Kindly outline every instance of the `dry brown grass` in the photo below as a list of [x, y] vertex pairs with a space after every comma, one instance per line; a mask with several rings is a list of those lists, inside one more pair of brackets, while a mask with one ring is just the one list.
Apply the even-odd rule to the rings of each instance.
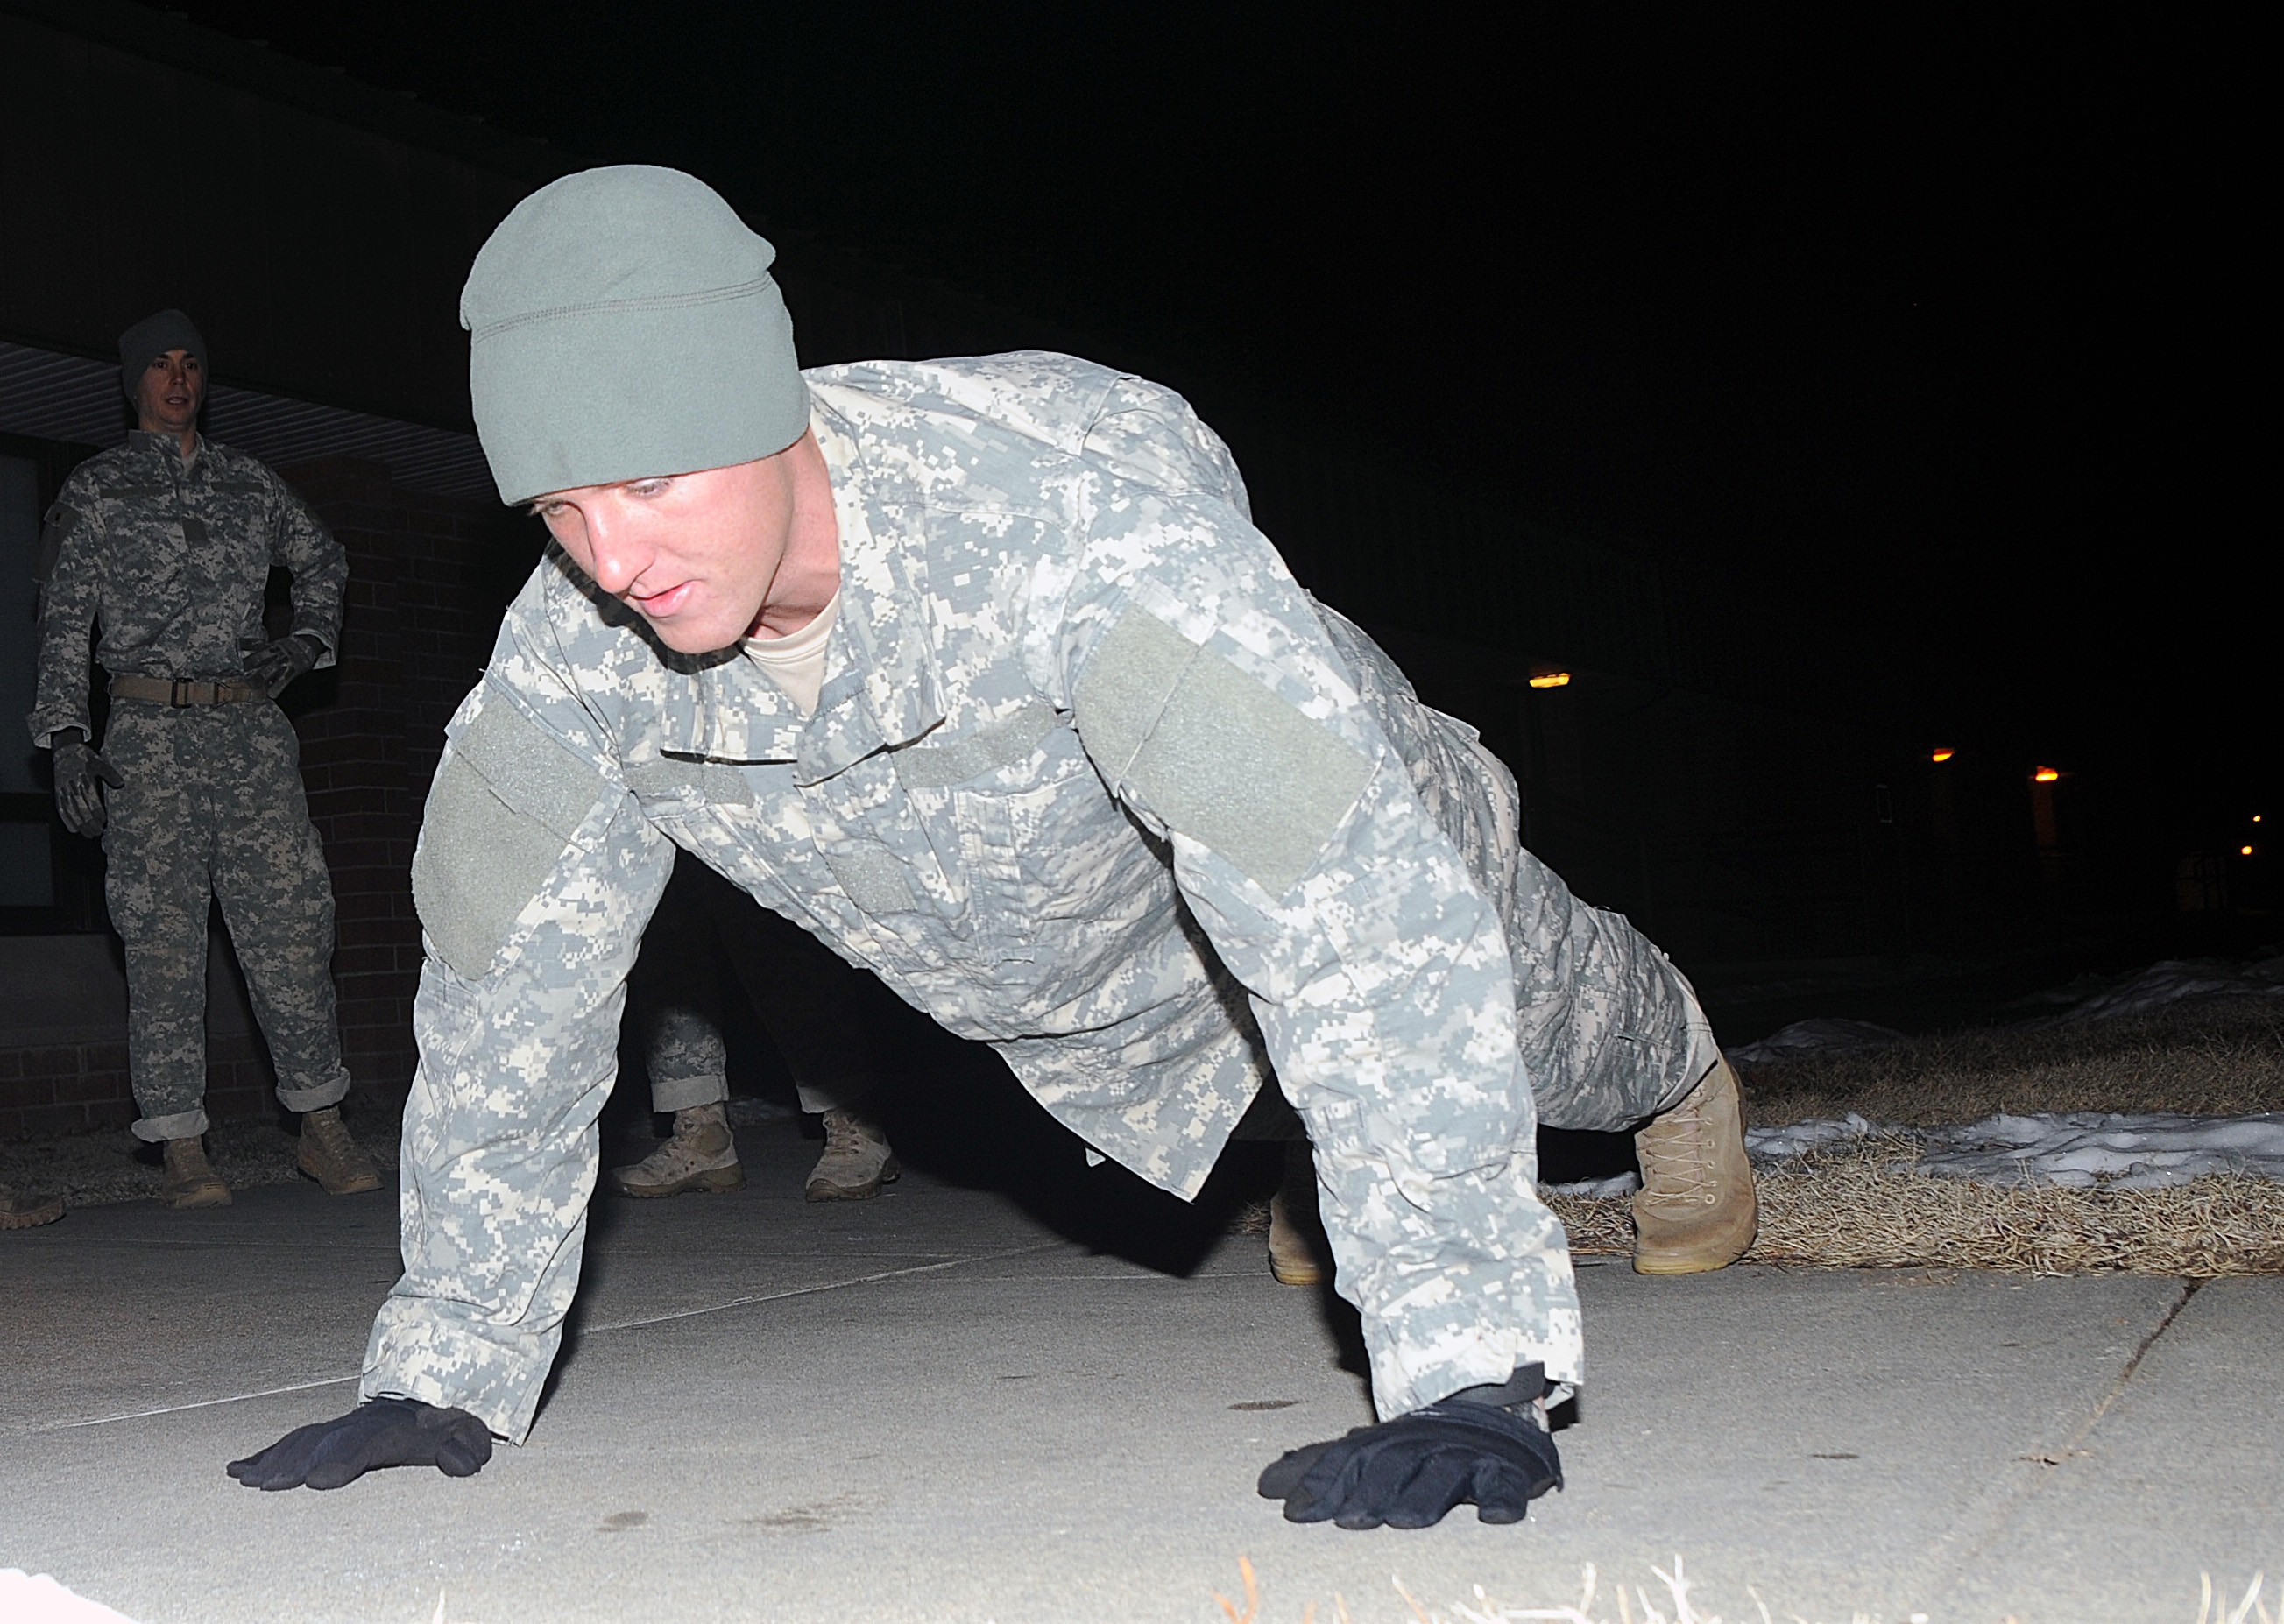
[[[2029, 1183], [2004, 1187], [1919, 1175], [1910, 1169], [1918, 1150], [1908, 1137], [1877, 1136], [1839, 1143], [1759, 1175], [1763, 1228], [1748, 1261], [1820, 1267], [1964, 1267], [2053, 1274], [2112, 1270], [2192, 1277], [2284, 1273], [2284, 1192], [2268, 1180], [2225, 1175], [2159, 1190], [2063, 1189]], [[2187, 1003], [2135, 1018], [2073, 1025], [1989, 1027], [1913, 1038], [1881, 1049], [1752, 1067], [1743, 1073], [1748, 1120], [1772, 1126], [1856, 1113], [1873, 1121], [1920, 1128], [1974, 1122], [1996, 1114], [2092, 1111], [2238, 1115], [2284, 1108], [2284, 1003], [2249, 996]], [[1630, 1253], [1625, 1202], [1555, 1198], [1580, 1253]]]
[[[1925, 1175], [1910, 1169], [1918, 1145], [1908, 1138], [1888, 1136], [1844, 1141], [1758, 1175], [1762, 1230], [1746, 1261], [1821, 1268], [1967, 1268], [2047, 1274], [2126, 1272], [2187, 1277], [2284, 1273], [2284, 1191], [2270, 1181], [2241, 1175], [2214, 1176], [2169, 1188], [2143, 1190], [2063, 1189], [2043, 1185], [1998, 1186]], [[1554, 1195], [1549, 1202], [1568, 1229], [1574, 1253], [1630, 1255], [1632, 1241], [1625, 1198], [1590, 1199]]]
[[2065, 1026], [1983, 1027], [1913, 1038], [1876, 1050], [1740, 1068], [1748, 1120], [1757, 1125], [1778, 1125], [1856, 1112], [1873, 1120], [1921, 1127], [1975, 1122], [2001, 1112], [2172, 1112], [2195, 1115], [2239, 1115], [2284, 1108], [2284, 998], [2240, 997], [2180, 1004], [2144, 1016]]
[[[1987, 1185], [1912, 1171], [1920, 1146], [1908, 1136], [1880, 1136], [1839, 1142], [1760, 1175], [1761, 1236], [1746, 1261], [1795, 1267], [1975, 1268], [2047, 1274], [2109, 1271], [2191, 1277], [2284, 1273], [2284, 1189], [2264, 1179], [2229, 1175], [2151, 1191]], [[1991, 1027], [1915, 1038], [1879, 1050], [1743, 1068], [1748, 1120], [1772, 1126], [1857, 1113], [1875, 1122], [1921, 1127], [1967, 1124], [2002, 1113], [2155, 1111], [2229, 1116], [2284, 1108], [2284, 1000], [2236, 997], [2176, 1007], [2144, 1017], [2071, 1026]], [[1633, 1241], [1626, 1199], [1549, 1196], [1580, 1254], [1630, 1255]], [[1248, 1234], [1268, 1230], [1266, 1200], [1248, 1206], [1232, 1227]]]

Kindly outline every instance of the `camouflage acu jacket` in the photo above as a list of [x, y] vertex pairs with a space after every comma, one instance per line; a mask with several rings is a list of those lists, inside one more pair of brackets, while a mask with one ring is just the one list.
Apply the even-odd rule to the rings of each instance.
[[1318, 1136], [1387, 1148], [1395, 1183], [1499, 1161], [1529, 1139], [1529, 1089], [1519, 1074], [1511, 968], [1498, 918], [1420, 802], [1306, 596], [1248, 519], [1244, 488], [1223, 444], [1168, 390], [1064, 356], [1023, 355], [953, 362], [847, 365], [808, 373], [840, 519], [843, 582], [818, 707], [806, 718], [741, 654], [676, 669], [559, 556], [545, 561], [511, 608], [485, 678], [459, 710], [429, 803], [413, 878], [430, 954], [416, 1011], [428, 1089], [458, 1100], [538, 1100], [610, 1074], [622, 980], [679, 844], [883, 980], [955, 1032], [993, 1042], [1037, 1098], [1088, 1143], [1174, 1192], [1194, 1195], [1272, 1059]]
[[90, 458], [72, 473], [48, 517], [35, 707], [29, 720], [34, 741], [44, 746], [61, 727], [92, 731], [87, 710], [87, 636], [91, 622], [101, 628], [96, 659], [109, 674], [219, 680], [242, 676], [244, 647], [264, 641], [263, 596], [270, 567], [283, 566], [293, 575], [293, 634], [309, 635], [325, 646], [318, 665], [333, 664], [347, 575], [346, 556], [324, 526], [272, 471], [254, 458], [202, 440], [186, 467], [172, 436], [137, 430], [124, 445]]

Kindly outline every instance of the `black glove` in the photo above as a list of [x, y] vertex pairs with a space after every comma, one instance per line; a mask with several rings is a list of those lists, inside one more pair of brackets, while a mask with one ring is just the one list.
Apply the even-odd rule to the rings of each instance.
[[123, 778], [113, 765], [90, 746], [84, 735], [74, 730], [53, 744], [52, 752], [56, 801], [61, 820], [71, 832], [89, 838], [100, 837], [106, 826], [106, 812], [98, 780], [115, 789], [123, 785]]
[[[1257, 1487], [1262, 1497], [1285, 1500], [1284, 1516], [1295, 1523], [1334, 1520], [1345, 1528], [1431, 1526], [1459, 1504], [1473, 1502], [1484, 1523], [1513, 1523], [1524, 1519], [1530, 1500], [1563, 1483], [1555, 1442], [1530, 1415], [1456, 1395], [1375, 1425], [1354, 1429], [1344, 1437], [1290, 1451], [1262, 1472]], [[1525, 1366], [1534, 1389], [1544, 1389], [1537, 1365]]]
[[297, 634], [267, 643], [246, 654], [243, 662], [246, 677], [265, 686], [273, 699], [286, 687], [314, 667], [323, 649], [315, 638], [304, 634]]
[[462, 1409], [440, 1408], [413, 1400], [387, 1397], [369, 1400], [341, 1417], [299, 1427], [255, 1456], [227, 1464], [227, 1473], [248, 1487], [278, 1491], [305, 1485], [321, 1490], [340, 1487], [369, 1471], [400, 1465], [432, 1465], [452, 1478], [473, 1476], [491, 1458], [492, 1439], [485, 1422]]

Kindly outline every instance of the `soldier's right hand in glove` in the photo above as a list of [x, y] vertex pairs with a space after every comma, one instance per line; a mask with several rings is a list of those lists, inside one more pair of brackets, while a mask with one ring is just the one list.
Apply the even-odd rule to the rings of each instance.
[[247, 1487], [278, 1491], [305, 1485], [321, 1490], [342, 1487], [369, 1471], [399, 1465], [432, 1465], [450, 1477], [472, 1477], [489, 1460], [493, 1449], [490, 1431], [481, 1420], [463, 1409], [440, 1408], [414, 1400], [384, 1397], [367, 1401], [344, 1416], [297, 1428], [255, 1456], [227, 1464], [227, 1473]]
[[102, 835], [107, 820], [104, 800], [98, 781], [114, 789], [122, 786], [124, 780], [114, 766], [90, 747], [84, 736], [75, 730], [54, 743], [52, 752], [56, 801], [61, 820], [72, 833], [92, 839]]
[[[1530, 1414], [1456, 1395], [1375, 1425], [1354, 1429], [1344, 1437], [1289, 1452], [1262, 1472], [1257, 1487], [1263, 1497], [1285, 1500], [1284, 1516], [1295, 1523], [1333, 1520], [1347, 1529], [1428, 1527], [1461, 1503], [1474, 1503], [1483, 1523], [1522, 1521], [1530, 1500], [1563, 1483], [1554, 1441]], [[1537, 1366], [1524, 1367], [1536, 1379]]]

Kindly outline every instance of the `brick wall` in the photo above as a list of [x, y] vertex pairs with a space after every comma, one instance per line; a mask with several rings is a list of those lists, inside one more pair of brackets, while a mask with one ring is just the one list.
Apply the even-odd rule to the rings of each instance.
[[[357, 1086], [402, 1097], [413, 1074], [411, 1007], [420, 964], [419, 933], [411, 898], [410, 865], [426, 790], [442, 746], [442, 727], [487, 661], [503, 605], [537, 555], [531, 524], [494, 507], [400, 490], [379, 465], [330, 458], [280, 469], [342, 543], [349, 559], [348, 596], [338, 667], [304, 677], [285, 698], [299, 737], [310, 812], [325, 847], [336, 899], [339, 943], [334, 965], [345, 1058]], [[0, 1032], [0, 1139], [116, 1128], [133, 1119], [122, 1025], [10, 1045]], [[207, 1113], [216, 1118], [254, 1115], [274, 1108], [274, 1075], [259, 1037], [227, 1019], [209, 1022]]]
[[378, 465], [332, 458], [280, 470], [328, 524], [348, 554], [350, 584], [340, 662], [328, 688], [313, 684], [307, 708], [294, 707], [313, 819], [325, 843], [336, 894], [340, 943], [335, 965], [346, 1061], [360, 1083], [403, 1094], [414, 1071], [410, 1012], [422, 955], [409, 876], [422, 804], [442, 745], [442, 727], [487, 661], [504, 605], [502, 550], [514, 554], [520, 536], [504, 510], [400, 490]]

